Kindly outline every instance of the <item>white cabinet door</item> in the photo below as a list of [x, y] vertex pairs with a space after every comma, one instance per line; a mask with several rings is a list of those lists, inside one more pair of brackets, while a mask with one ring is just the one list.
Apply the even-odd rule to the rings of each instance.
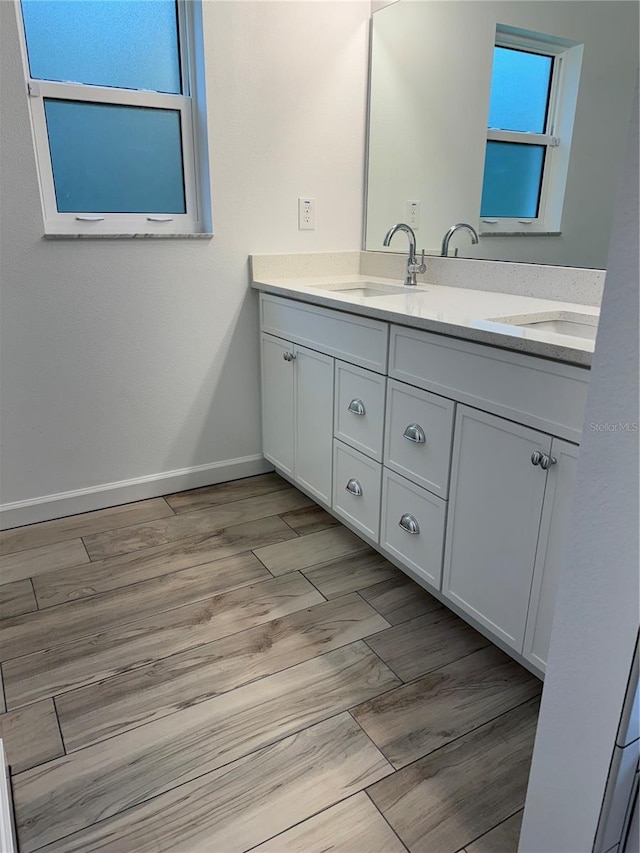
[[295, 479], [319, 501], [330, 507], [332, 494], [333, 405], [334, 397], [334, 358], [299, 346], [295, 346], [295, 388], [294, 392], [295, 406]]
[[548, 470], [538, 548], [536, 556], [532, 590], [527, 621], [523, 654], [525, 658], [543, 671], [546, 667], [558, 582], [564, 559], [564, 549], [574, 491], [578, 452], [578, 446], [553, 438], [550, 455], [557, 461]]
[[294, 476], [294, 361], [284, 357], [293, 355], [293, 344], [263, 333], [261, 337], [262, 421], [263, 443], [263, 452], [265, 457], [286, 474]]
[[443, 594], [518, 652], [522, 651], [547, 471], [531, 462], [532, 452], [549, 455], [552, 441], [549, 436], [492, 415], [459, 405], [457, 409], [443, 579]]

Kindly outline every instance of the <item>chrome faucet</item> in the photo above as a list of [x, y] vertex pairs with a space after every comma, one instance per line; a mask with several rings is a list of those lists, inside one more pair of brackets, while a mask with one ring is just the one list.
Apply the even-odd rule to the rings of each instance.
[[409, 241], [409, 253], [407, 263], [407, 269], [405, 285], [415, 286], [417, 284], [416, 277], [416, 273], [423, 273], [427, 270], [424, 261], [424, 248], [422, 251], [421, 263], [417, 263], [416, 258], [416, 238], [413, 229], [409, 226], [403, 223], [398, 223], [389, 230], [384, 238], [383, 245], [388, 248], [392, 238], [398, 231], [402, 231], [407, 234]]
[[[448, 252], [449, 242], [452, 237], [458, 230], [465, 229], [471, 234], [471, 241], [473, 245], [477, 244], [479, 239], [476, 230], [470, 225], [466, 223], [458, 223], [450, 228], [443, 238], [441, 252], [441, 257], [448, 257]], [[457, 248], [456, 250], [456, 257], [457, 255]]]

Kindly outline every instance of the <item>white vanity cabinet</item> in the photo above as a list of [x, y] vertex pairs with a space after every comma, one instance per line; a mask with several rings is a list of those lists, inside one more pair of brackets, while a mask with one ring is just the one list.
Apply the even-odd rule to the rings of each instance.
[[262, 349], [262, 386], [269, 391], [262, 394], [263, 444], [265, 457], [284, 473], [296, 479], [309, 494], [324, 505], [331, 506], [332, 480], [333, 411], [333, 390], [334, 358], [264, 333], [261, 337]]
[[544, 673], [574, 486], [575, 470], [589, 375], [584, 368], [508, 351], [263, 293], [261, 297], [262, 389], [264, 455], [277, 469], [445, 603], [539, 675]]

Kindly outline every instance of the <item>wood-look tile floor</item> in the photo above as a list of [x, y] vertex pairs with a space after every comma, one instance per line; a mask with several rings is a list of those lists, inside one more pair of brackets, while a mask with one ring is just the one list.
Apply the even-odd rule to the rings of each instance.
[[405, 850], [432, 853], [516, 853], [535, 728], [541, 683], [276, 474], [269, 474], [0, 533], [0, 731], [10, 763], [20, 852], [203, 853], [394, 853]]

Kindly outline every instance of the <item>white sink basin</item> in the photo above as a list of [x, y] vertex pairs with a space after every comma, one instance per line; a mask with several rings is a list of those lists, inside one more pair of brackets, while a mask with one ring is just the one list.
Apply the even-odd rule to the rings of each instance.
[[322, 290], [334, 293], [341, 293], [350, 296], [357, 297], [370, 298], [388, 295], [400, 295], [418, 291], [425, 292], [425, 288], [404, 285], [384, 284], [376, 282], [364, 281], [333, 284], [313, 285], [314, 289]]
[[495, 317], [490, 321], [499, 323], [548, 332], [582, 338], [595, 341], [597, 333], [598, 316], [565, 310], [560, 310], [511, 316]]

